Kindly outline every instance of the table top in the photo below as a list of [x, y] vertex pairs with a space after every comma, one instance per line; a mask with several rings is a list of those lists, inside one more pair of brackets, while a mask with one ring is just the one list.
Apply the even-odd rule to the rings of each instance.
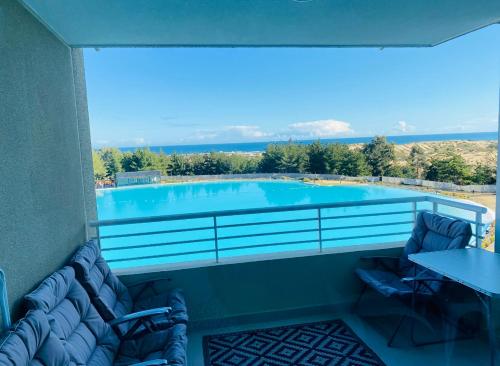
[[488, 296], [495, 297], [500, 297], [500, 254], [493, 253], [482, 249], [470, 248], [468, 249], [460, 249], [412, 254], [408, 256], [409, 260], [442, 275], [471, 288]]

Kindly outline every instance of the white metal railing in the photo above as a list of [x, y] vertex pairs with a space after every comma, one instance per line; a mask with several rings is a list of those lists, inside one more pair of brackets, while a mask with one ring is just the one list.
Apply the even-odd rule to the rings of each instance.
[[[485, 207], [463, 202], [429, 195], [412, 197], [316, 204], [292, 205], [288, 206], [230, 210], [94, 221], [89, 224], [96, 229], [96, 238], [100, 243], [103, 254], [110, 263], [132, 266], [136, 263], [146, 264], [175, 261], [188, 258], [189, 261], [200, 259], [211, 259], [217, 263], [224, 257], [247, 255], [249, 250], [253, 252], [265, 251], [271, 248], [275, 252], [288, 252], [290, 247], [312, 249], [322, 252], [338, 243], [343, 243], [361, 240], [369, 243], [377, 238], [389, 241], [393, 238], [409, 237], [419, 211], [430, 211], [470, 223], [474, 228], [473, 239], [470, 244], [480, 249], [485, 225], [481, 217], [488, 211]], [[363, 212], [362, 208], [370, 208], [371, 211]], [[348, 235], [334, 235], [342, 231]], [[366, 222], [366, 219], [379, 222]], [[394, 206], [396, 210], [387, 210]], [[464, 212], [465, 217], [458, 214]], [[271, 240], [261, 242], [266, 238]]]

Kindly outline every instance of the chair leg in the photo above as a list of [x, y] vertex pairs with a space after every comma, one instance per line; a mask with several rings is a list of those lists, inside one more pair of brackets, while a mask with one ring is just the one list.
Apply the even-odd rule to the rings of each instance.
[[403, 315], [400, 319], [400, 320], [394, 331], [391, 336], [387, 343], [388, 348], [389, 347], [392, 347], [394, 340], [396, 336], [403, 324], [407, 317], [407, 315]]
[[359, 309], [359, 305], [361, 302], [362, 298], [366, 291], [368, 287], [369, 286], [365, 283], [358, 297], [351, 310], [353, 313], [357, 313], [358, 307]]

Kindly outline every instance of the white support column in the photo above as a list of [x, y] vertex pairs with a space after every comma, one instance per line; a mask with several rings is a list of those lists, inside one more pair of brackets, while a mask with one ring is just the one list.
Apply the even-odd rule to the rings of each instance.
[[[495, 252], [500, 254], [500, 221], [499, 223], [500, 215], [500, 204], [498, 196], [496, 200], [495, 221]], [[496, 191], [496, 195], [498, 195], [500, 191], [500, 181], [499, 177], [500, 165], [500, 145], [497, 145], [497, 172]], [[498, 142], [500, 142], [500, 87], [499, 89], [499, 95], [498, 130]]]

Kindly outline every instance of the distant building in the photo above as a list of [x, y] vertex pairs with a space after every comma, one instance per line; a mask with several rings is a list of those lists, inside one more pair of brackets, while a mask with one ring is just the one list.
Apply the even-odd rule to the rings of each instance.
[[161, 179], [161, 172], [158, 170], [153, 170], [149, 171], [125, 172], [116, 173], [115, 182], [117, 187], [124, 186], [132, 185], [151, 184], [160, 183]]

